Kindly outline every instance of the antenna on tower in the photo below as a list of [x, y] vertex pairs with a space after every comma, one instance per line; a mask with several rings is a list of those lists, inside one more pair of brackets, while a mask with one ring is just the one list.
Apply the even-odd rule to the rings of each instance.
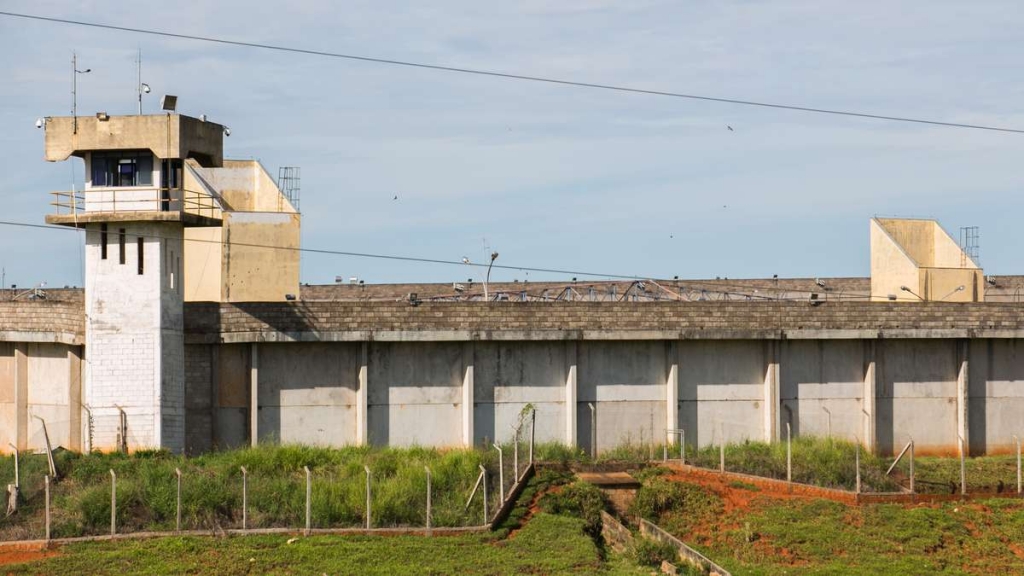
[[137, 58], [136, 62], [137, 66], [137, 88], [138, 110], [139, 115], [143, 115], [142, 102], [142, 97], [144, 93], [148, 94], [151, 90], [148, 84], [142, 82], [141, 77], [141, 64], [142, 60], [141, 53], [141, 48], [139, 48], [137, 54]]

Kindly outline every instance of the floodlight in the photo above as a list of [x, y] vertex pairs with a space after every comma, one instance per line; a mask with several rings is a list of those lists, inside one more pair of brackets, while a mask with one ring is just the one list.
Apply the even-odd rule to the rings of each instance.
[[176, 109], [177, 100], [177, 96], [173, 95], [165, 95], [161, 97], [161, 109], [170, 112], [174, 112]]
[[142, 92], [147, 94], [151, 92], [151, 89], [149, 85], [145, 83], [141, 83], [141, 88]]

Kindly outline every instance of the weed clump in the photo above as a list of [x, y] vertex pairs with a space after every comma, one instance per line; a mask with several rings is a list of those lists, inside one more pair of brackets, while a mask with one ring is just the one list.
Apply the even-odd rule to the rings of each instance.
[[538, 503], [541, 509], [545, 512], [558, 515], [565, 515], [582, 519], [585, 523], [584, 528], [585, 532], [593, 538], [598, 539], [601, 533], [602, 522], [600, 513], [605, 509], [606, 503], [604, 495], [597, 487], [587, 482], [577, 481], [556, 492], [550, 492], [544, 495]]

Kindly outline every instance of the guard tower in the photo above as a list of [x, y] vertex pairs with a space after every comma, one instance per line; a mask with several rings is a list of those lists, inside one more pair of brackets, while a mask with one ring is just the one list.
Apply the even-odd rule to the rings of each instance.
[[86, 342], [84, 402], [92, 419], [93, 448], [101, 450], [159, 448], [182, 451], [185, 441], [183, 316], [185, 237], [187, 229], [220, 227], [224, 208], [218, 194], [196, 178], [197, 169], [222, 167], [224, 126], [178, 114], [111, 116], [101, 113], [93, 117], [48, 118], [45, 124], [45, 159], [60, 162], [76, 155], [85, 161], [85, 188], [78, 192], [54, 192], [56, 213], [46, 216], [47, 223], [85, 228], [85, 290]]

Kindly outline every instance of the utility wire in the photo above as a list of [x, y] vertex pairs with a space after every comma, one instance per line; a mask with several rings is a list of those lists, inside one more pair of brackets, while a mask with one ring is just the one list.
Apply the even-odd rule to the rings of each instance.
[[[181, 240], [188, 242], [215, 244], [229, 246], [281, 250], [317, 254], [332, 255], [422, 263], [478, 267], [486, 269], [489, 265], [485, 263], [464, 262], [459, 260], [451, 260], [393, 255], [310, 248], [292, 247], [191, 238], [182, 238], [152, 234], [130, 234], [134, 236], [155, 239]], [[494, 264], [490, 268], [508, 270], [606, 278], [610, 279], [641, 280], [653, 277], [615, 274], [607, 274], [583, 271]], [[81, 231], [77, 228], [11, 221], [0, 221], [0, 225], [7, 226], [62, 231]]]
[[938, 126], [1024, 134], [1024, 130], [1005, 127], [940, 121], [934, 120], [784, 104], [647, 89], [502, 72], [424, 63], [299, 48], [177, 33], [20, 13], [0, 11], [0, 16], [10, 17], [150, 35], [285, 52], [439, 71], [510, 79], [612, 91], [695, 100], [809, 113], [834, 115], [878, 120], [921, 124]]

